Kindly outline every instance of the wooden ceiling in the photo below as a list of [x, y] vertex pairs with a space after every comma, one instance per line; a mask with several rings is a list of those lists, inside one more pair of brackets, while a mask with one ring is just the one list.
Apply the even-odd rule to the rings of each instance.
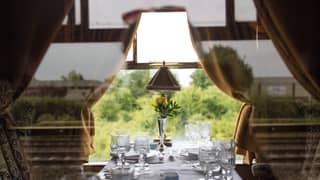
[[[62, 26], [55, 39], [54, 42], [64, 43], [81, 42], [112, 42], [121, 41], [121, 36], [125, 29], [89, 29], [89, 11], [88, 0], [81, 0], [81, 25], [75, 25], [75, 8], [72, 8], [68, 16], [68, 20], [67, 24]], [[256, 40], [257, 36], [260, 39], [269, 39], [267, 35], [262, 26], [258, 22], [258, 32], [256, 31], [257, 27], [257, 22], [253, 21], [249, 22], [235, 22], [235, 12], [234, 14], [235, 5], [234, 0], [226, 0], [226, 27], [202, 27], [196, 28], [198, 31], [201, 39], [206, 40]], [[209, 32], [212, 36], [206, 36]]]

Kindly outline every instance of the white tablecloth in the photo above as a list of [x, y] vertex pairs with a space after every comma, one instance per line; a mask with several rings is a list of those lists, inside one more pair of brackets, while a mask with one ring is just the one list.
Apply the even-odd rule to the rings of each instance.
[[[149, 166], [152, 172], [151, 174], [146, 175], [142, 175], [137, 179], [142, 180], [163, 180], [163, 178], [161, 178], [160, 174], [164, 172], [176, 172], [179, 176], [179, 180], [198, 180], [199, 178], [203, 178], [204, 176], [203, 172], [198, 169], [194, 168], [192, 163], [186, 163], [183, 158], [181, 158], [180, 154], [181, 150], [185, 149], [189, 147], [193, 147], [188, 144], [188, 141], [178, 140], [173, 140], [173, 147], [169, 148], [166, 149], [165, 157], [161, 164], [156, 162], [159, 162], [158, 158], [151, 160]], [[99, 174], [100, 179], [101, 178], [105, 177], [105, 172], [109, 172], [110, 174], [110, 170], [113, 166], [114, 168], [114, 164], [111, 160], [103, 169]], [[232, 176], [233, 174], [233, 180], [240, 180], [242, 179], [234, 169]], [[169, 160], [168, 156], [169, 154], [173, 154], [174, 156], [174, 160]]]
[[[163, 180], [163, 178], [160, 174], [164, 172], [176, 172], [179, 176], [179, 180], [197, 180], [202, 177], [204, 177], [203, 172], [193, 167], [192, 164], [186, 164], [182, 161], [178, 159], [173, 160], [175, 161], [169, 161], [166, 157], [163, 163], [155, 164], [150, 164], [149, 166], [151, 170], [152, 173], [144, 175], [139, 176], [138, 180]], [[106, 171], [110, 173], [110, 168], [114, 167], [114, 163], [110, 161], [103, 169], [99, 174], [100, 179], [107, 179], [105, 175]], [[241, 178], [234, 169], [232, 176], [233, 174], [233, 180], [241, 180]]]

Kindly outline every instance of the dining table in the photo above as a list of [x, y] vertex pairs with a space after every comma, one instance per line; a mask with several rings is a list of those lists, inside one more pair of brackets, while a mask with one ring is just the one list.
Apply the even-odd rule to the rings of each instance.
[[[116, 163], [114, 160], [109, 160], [102, 169], [97, 175], [100, 179], [105, 180], [113, 179], [118, 180], [130, 180], [132, 179], [143, 180], [198, 180], [204, 177], [204, 173], [202, 169], [201, 169], [197, 160], [188, 158], [182, 155], [181, 151], [187, 145], [182, 141], [174, 142], [172, 147], [167, 147], [163, 157], [159, 158], [156, 150], [150, 152], [152, 152], [147, 162], [149, 171], [147, 173], [136, 176], [135, 173], [135, 169], [137, 168], [133, 162], [132, 162], [123, 169], [120, 168], [116, 169], [119, 173], [124, 173], [120, 176], [115, 176], [111, 174], [115, 172]], [[231, 175], [232, 173], [232, 180], [240, 180], [242, 179], [236, 170], [232, 170]]]

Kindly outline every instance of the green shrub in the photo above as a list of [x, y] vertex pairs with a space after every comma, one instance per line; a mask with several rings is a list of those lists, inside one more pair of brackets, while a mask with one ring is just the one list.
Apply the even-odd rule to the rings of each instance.
[[236, 50], [231, 47], [219, 45], [216, 45], [209, 49], [209, 52], [204, 55], [203, 60], [203, 61], [207, 61], [210, 62], [216, 57], [218, 63], [226, 80], [236, 92], [244, 92], [250, 89], [251, 86], [253, 82], [253, 74], [252, 69], [249, 64], [245, 63], [244, 58], [240, 57]]

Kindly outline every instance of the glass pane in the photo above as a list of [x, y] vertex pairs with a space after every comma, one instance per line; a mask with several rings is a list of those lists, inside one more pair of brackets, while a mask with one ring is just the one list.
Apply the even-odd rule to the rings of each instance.
[[160, 62], [164, 61], [169, 62], [197, 62], [198, 58], [196, 54], [192, 45], [190, 37], [188, 24], [187, 17], [185, 12], [173, 12], [171, 13], [143, 13], [140, 21], [137, 33], [137, 48], [138, 62]]
[[[131, 136], [132, 142], [136, 136], [141, 134], [148, 135], [151, 139], [155, 139], [159, 137], [157, 121], [159, 114], [155, 111], [153, 106], [156, 98], [160, 96], [160, 92], [145, 90], [148, 82], [157, 70], [150, 70], [122, 70], [113, 82], [110, 88], [93, 108], [96, 122], [96, 131], [95, 144], [97, 148], [95, 153], [91, 156], [91, 161], [101, 161], [110, 156], [110, 151], [111, 139], [109, 134], [119, 131], [123, 131], [128, 132]], [[172, 140], [174, 148], [185, 150], [184, 148], [197, 147], [190, 141], [191, 137], [185, 137], [185, 130], [184, 126], [187, 124], [199, 124], [204, 121], [212, 123], [207, 127], [211, 133], [209, 136], [217, 139], [232, 138], [233, 130], [236, 122], [237, 113], [241, 105], [241, 103], [233, 99], [220, 91], [207, 77], [205, 73], [202, 69], [170, 69], [182, 87], [180, 91], [171, 92], [172, 99], [181, 106], [180, 113], [171, 117], [167, 117], [167, 121], [165, 131], [167, 138]], [[195, 136], [194, 144], [198, 140]]]
[[238, 21], [256, 21], [257, 17], [256, 10], [253, 0], [235, 0], [235, 20]]
[[166, 6], [177, 6], [186, 8], [190, 20], [194, 26], [225, 26], [225, 0], [204, 0], [200, 1], [184, 0], [161, 0], [155, 1], [143, 0], [112, 0], [108, 1], [102, 0], [89, 0], [89, 25], [90, 29], [111, 28], [122, 28], [126, 26], [123, 22], [122, 17], [124, 13], [137, 9], [143, 9], [156, 8]]
[[68, 21], [68, 15], [66, 15], [62, 23], [62, 25], [67, 25]]
[[[244, 99], [252, 104], [254, 108], [249, 110], [248, 105], [242, 112], [250, 113], [250, 118], [245, 118], [239, 121], [242, 129], [236, 133], [235, 137], [240, 147], [245, 147], [249, 150], [255, 152], [255, 157], [256, 163], [251, 169], [260, 177], [267, 177], [271, 179], [306, 179], [311, 176], [311, 179], [317, 179], [319, 172], [316, 166], [319, 154], [318, 150], [319, 142], [318, 138], [320, 134], [319, 112], [320, 104], [292, 75], [288, 70], [271, 41], [265, 40], [258, 40], [259, 47], [256, 46], [256, 41], [211, 41], [201, 42], [205, 54], [201, 62], [208, 68], [208, 64], [215, 68], [207, 69], [208, 74], [213, 75], [215, 71], [221, 73], [224, 77], [222, 82], [228, 82], [224, 89], [231, 91], [233, 96]], [[214, 77], [220, 86], [217, 76]]]
[[53, 43], [50, 47], [45, 56], [41, 64], [36, 73], [35, 78], [41, 80], [60, 80], [62, 75], [67, 75], [70, 71], [74, 70], [82, 75], [85, 79], [98, 80], [102, 81], [106, 78], [112, 75], [116, 70], [116, 66], [121, 60], [122, 53], [121, 50], [121, 43]]
[[81, 23], [81, 2], [80, 0], [76, 0], [74, 1], [75, 11], [75, 25], [80, 25]]
[[22, 95], [14, 103], [9, 109], [12, 114], [17, 125], [13, 127], [23, 132], [20, 136], [29, 166], [30, 179], [86, 179], [85, 174], [81, 173], [82, 165], [88, 161], [90, 152], [93, 145], [91, 139], [94, 135], [93, 129], [95, 124], [92, 120], [90, 105], [91, 107], [105, 92], [121, 67], [123, 58], [122, 43], [52, 43], [45, 55], [33, 79]]
[[281, 59], [281, 58], [271, 41], [267, 40], [259, 40], [259, 48], [256, 47], [256, 41], [207, 41], [203, 42], [203, 48], [207, 51], [215, 45], [228, 46], [234, 48], [243, 59], [247, 63], [252, 67], [254, 77], [292, 77], [291, 73], [288, 70], [286, 66]]

